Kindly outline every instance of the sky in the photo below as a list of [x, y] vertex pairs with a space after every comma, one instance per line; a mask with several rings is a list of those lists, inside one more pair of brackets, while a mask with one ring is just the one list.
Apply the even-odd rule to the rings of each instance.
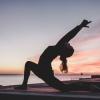
[[[72, 57], [68, 58], [68, 67], [69, 73], [89, 73], [93, 74], [96, 73], [100, 73], [100, 42], [100, 0], [0, 0], [0, 74], [19, 74], [23, 73], [25, 62], [30, 60], [37, 63], [40, 56], [47, 46], [56, 44], [62, 36], [63, 36], [69, 31], [81, 23], [83, 19], [91, 20], [92, 22], [89, 26], [91, 27], [89, 28], [83, 28], [78, 34], [75, 38], [70, 41], [71, 45], [74, 47], [75, 51], [74, 55]], [[61, 62], [58, 57], [52, 62], [52, 66], [55, 72], [56, 73], [60, 73], [59, 68]]]

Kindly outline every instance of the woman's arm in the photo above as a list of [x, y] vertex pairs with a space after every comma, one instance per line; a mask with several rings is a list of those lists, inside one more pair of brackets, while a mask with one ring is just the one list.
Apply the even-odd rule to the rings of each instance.
[[61, 39], [56, 45], [56, 47], [61, 47], [66, 43], [68, 43], [71, 39], [75, 37], [78, 32], [84, 27], [89, 27], [87, 26], [90, 22], [91, 24], [91, 21], [83, 20], [81, 24], [77, 26], [69, 32], [62, 38]]

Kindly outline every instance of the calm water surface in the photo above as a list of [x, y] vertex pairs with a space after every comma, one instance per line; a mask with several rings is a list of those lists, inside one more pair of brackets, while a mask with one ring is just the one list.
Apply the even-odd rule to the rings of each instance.
[[[0, 75], [0, 85], [6, 86], [9, 85], [17, 85], [22, 83], [23, 79], [23, 75]], [[80, 78], [89, 78], [92, 76], [88, 75], [55, 75], [58, 79], [62, 81], [67, 80], [78, 80]], [[43, 81], [34, 75], [32, 74], [29, 79], [28, 84], [41, 83], [45, 83]]]

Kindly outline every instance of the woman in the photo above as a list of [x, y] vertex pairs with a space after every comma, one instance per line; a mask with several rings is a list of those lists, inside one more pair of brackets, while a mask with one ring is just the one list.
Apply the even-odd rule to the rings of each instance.
[[54, 77], [54, 74], [51, 66], [51, 62], [58, 56], [60, 56], [60, 60], [62, 61], [62, 65], [63, 65], [62, 71], [67, 71], [67, 62], [66, 58], [70, 57], [70, 55], [71, 57], [74, 51], [73, 47], [69, 44], [69, 41], [84, 27], [89, 27], [87, 26], [90, 22], [91, 21], [83, 20], [81, 24], [77, 26], [72, 30], [65, 35], [56, 45], [47, 47], [40, 57], [38, 64], [35, 63], [30, 61], [26, 62], [25, 67], [24, 74], [24, 78], [23, 82], [21, 86], [15, 87], [15, 89], [27, 89], [27, 85], [28, 79], [30, 75], [30, 71], [31, 71], [37, 76], [40, 78], [50, 86], [61, 91], [68, 91], [70, 89], [68, 85], [69, 84], [65, 84], [61, 82], [61, 81]]

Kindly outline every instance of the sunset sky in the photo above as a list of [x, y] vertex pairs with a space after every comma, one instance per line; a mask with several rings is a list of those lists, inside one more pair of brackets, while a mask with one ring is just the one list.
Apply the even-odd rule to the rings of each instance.
[[[39, 57], [46, 47], [50, 45], [55, 45], [59, 40], [59, 39], [76, 26], [80, 24], [83, 19], [91, 20], [92, 22], [89, 26], [91, 27], [89, 28], [83, 28], [79, 33], [74, 39], [70, 41], [71, 45], [74, 47], [75, 51], [74, 55], [68, 59], [69, 73], [92, 73], [92, 74], [96, 73], [100, 73], [100, 0], [0, 0], [0, 74], [16, 74], [23, 73], [24, 65], [26, 61], [30, 60], [36, 62], [38, 62]], [[60, 61], [58, 56], [58, 58], [53, 61], [52, 64], [53, 68], [55, 72], [59, 72]]]

